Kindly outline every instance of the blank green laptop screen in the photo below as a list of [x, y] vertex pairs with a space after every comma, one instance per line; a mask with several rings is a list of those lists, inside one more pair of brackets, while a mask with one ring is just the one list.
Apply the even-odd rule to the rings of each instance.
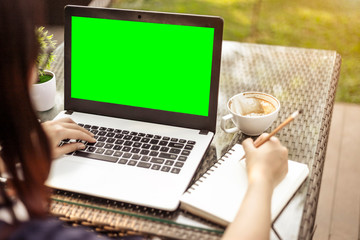
[[214, 32], [214, 28], [154, 23], [82, 17], [73, 16], [71, 24], [71, 98], [102, 102], [195, 115], [208, 116], [210, 92]]

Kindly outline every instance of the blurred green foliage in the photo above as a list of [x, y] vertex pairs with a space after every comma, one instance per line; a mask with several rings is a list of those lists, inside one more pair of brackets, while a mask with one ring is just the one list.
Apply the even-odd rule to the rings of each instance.
[[232, 40], [242, 42], [250, 42], [276, 45], [335, 50], [342, 56], [342, 63], [340, 79], [335, 100], [345, 102], [360, 103], [360, 0], [354, 0], [280, 0], [113, 0], [112, 7], [135, 9], [214, 15], [224, 17], [224, 40]]

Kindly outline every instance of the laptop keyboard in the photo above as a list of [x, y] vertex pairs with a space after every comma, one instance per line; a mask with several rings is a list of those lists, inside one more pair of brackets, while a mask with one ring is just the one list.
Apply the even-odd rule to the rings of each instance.
[[[191, 140], [172, 138], [166, 136], [154, 135], [104, 127], [94, 126], [87, 124], [78, 123], [79, 126], [83, 127], [91, 132], [95, 135], [94, 137], [98, 141], [94, 143], [83, 142], [86, 146], [85, 150], [81, 150], [70, 153], [67, 155], [73, 155], [125, 165], [137, 167], [158, 171], [166, 172], [175, 174], [179, 174], [196, 142]], [[75, 140], [65, 139], [59, 144], [62, 145], [73, 141]]]

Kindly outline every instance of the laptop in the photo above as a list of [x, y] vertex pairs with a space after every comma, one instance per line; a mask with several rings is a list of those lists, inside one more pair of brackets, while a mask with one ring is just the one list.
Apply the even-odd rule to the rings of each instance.
[[[187, 188], [215, 134], [217, 109], [222, 38], [223, 20], [219, 17], [157, 12], [68, 6], [65, 9], [65, 61], [64, 110], [57, 115], [55, 119], [68, 117], [95, 134], [98, 141], [94, 144], [88, 144], [85, 150], [77, 151], [54, 160], [46, 184], [53, 188], [170, 211], [177, 209], [180, 198]], [[61, 144], [77, 140], [64, 139]]]

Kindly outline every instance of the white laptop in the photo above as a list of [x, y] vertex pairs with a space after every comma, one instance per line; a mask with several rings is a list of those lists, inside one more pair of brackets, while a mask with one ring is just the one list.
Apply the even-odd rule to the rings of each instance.
[[[187, 188], [215, 134], [222, 38], [223, 20], [219, 17], [127, 10], [66, 6], [65, 13], [65, 109], [55, 119], [68, 117], [95, 134], [97, 142], [80, 151], [66, 155], [54, 161], [46, 184], [53, 188], [160, 209], [171, 211], [178, 207], [180, 197]], [[66, 139], [61, 144], [66, 144], [72, 140]]]

